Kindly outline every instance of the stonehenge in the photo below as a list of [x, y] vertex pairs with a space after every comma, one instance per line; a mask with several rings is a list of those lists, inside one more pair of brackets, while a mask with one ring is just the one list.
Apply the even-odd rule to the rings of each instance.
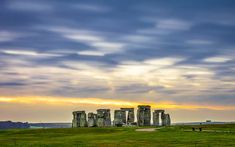
[[118, 127], [125, 126], [151, 126], [149, 125], [158, 126], [170, 126], [171, 124], [171, 119], [169, 114], [166, 114], [164, 110], [154, 110], [152, 114], [152, 125], [151, 122], [151, 106], [149, 105], [138, 105], [137, 114], [137, 122], [135, 122], [135, 113], [134, 108], [121, 108], [118, 110], [114, 110], [114, 118], [112, 123], [111, 120], [111, 116], [110, 109], [98, 109], [96, 114], [92, 112], [88, 113], [88, 118], [86, 115], [85, 111], [74, 111], [73, 114], [72, 126], [73, 128], [84, 127], [109, 127], [114, 126]]

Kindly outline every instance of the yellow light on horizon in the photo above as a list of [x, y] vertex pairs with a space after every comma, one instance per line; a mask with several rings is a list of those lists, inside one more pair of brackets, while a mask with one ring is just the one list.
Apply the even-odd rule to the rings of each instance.
[[107, 99], [95, 98], [71, 98], [61, 97], [35, 96], [18, 96], [14, 97], [0, 97], [0, 102], [10, 103], [14, 103], [33, 104], [37, 104], [58, 105], [59, 106], [64, 105], [69, 105], [82, 104], [99, 105], [114, 106], [127, 107], [136, 107], [143, 104], [146, 105], [146, 104], [151, 105], [152, 108], [165, 109], [184, 109], [193, 110], [200, 109], [221, 110], [235, 110], [235, 106], [212, 105], [208, 105], [188, 104], [179, 104], [169, 101], [166, 102], [162, 101], [158, 103], [154, 102], [135, 102], [120, 100]]

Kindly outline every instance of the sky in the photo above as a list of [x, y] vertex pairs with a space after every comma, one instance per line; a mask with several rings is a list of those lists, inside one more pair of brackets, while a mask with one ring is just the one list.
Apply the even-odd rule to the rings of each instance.
[[235, 21], [234, 17], [235, 11], [235, 1], [229, 0], [151, 0], [146, 1], [136, 0], [73, 0], [66, 1], [46, 0], [0, 0], [0, 120], [26, 121], [33, 122], [71, 122], [73, 110], [86, 110], [86, 112], [94, 112], [99, 108], [110, 108], [112, 111], [121, 107], [136, 107], [140, 104], [148, 104], [152, 106], [152, 110], [163, 109], [170, 114], [173, 122], [204, 121], [208, 119], [215, 121], [235, 121]]

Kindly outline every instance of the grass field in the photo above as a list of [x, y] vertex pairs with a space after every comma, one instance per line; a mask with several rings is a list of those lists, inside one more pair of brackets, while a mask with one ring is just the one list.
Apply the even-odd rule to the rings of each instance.
[[140, 132], [136, 131], [136, 128], [130, 127], [114, 128], [116, 127], [104, 128], [80, 128], [74, 129], [70, 128], [64, 129], [26, 129], [8, 130], [4, 130], [0, 131], [0, 146], [38, 146], [42, 147], [47, 146], [96, 146], [104, 147], [103, 146], [109, 147], [116, 146], [140, 146], [149, 147], [147, 146], [168, 147], [175, 146], [198, 147], [202, 146], [209, 147], [222, 147], [226, 146], [230, 147], [235, 146], [235, 124], [227, 124], [225, 125], [207, 125], [199, 126], [203, 128], [202, 132], [197, 131], [193, 132], [192, 129], [193, 126], [175, 126], [163, 128], [157, 128], [156, 131], [150, 132]]

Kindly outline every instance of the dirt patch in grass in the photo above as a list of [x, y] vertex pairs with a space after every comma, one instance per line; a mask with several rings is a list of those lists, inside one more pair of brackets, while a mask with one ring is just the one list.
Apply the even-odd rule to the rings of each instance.
[[141, 129], [136, 129], [136, 131], [151, 132], [156, 131], [156, 129], [154, 128], [143, 128]]

